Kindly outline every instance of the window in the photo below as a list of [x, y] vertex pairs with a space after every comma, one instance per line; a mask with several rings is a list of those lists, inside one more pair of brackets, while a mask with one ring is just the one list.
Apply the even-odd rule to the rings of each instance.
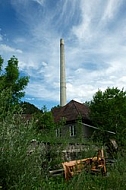
[[69, 126], [70, 132], [70, 136], [72, 137], [76, 135], [75, 127], [76, 126], [73, 125]]
[[61, 129], [59, 128], [57, 129], [56, 130], [56, 137], [61, 137]]

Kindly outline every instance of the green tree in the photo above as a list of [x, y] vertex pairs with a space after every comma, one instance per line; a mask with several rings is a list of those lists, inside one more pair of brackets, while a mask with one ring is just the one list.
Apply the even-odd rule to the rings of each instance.
[[99, 89], [93, 97], [93, 100], [89, 102], [90, 109], [91, 111], [90, 116], [94, 125], [104, 130], [114, 131], [120, 137], [118, 138], [122, 138], [123, 135], [126, 127], [126, 91], [123, 90], [125, 89], [120, 90], [116, 87], [117, 88], [112, 87], [114, 88], [108, 88], [103, 92], [100, 90]]
[[24, 90], [27, 85], [29, 81], [29, 77], [27, 76], [25, 76], [21, 77], [20, 74], [18, 64], [18, 59], [14, 56], [8, 60], [8, 62], [7, 66], [6, 66], [3, 71], [3, 65], [4, 61], [0, 55], [0, 92], [7, 90], [7, 91], [10, 90], [11, 94], [11, 98], [9, 97], [8, 103], [14, 104], [15, 103], [19, 102], [19, 101], [25, 94]]
[[48, 132], [54, 129], [55, 127], [54, 118], [53, 120], [52, 112], [47, 110], [46, 106], [43, 106], [42, 110], [41, 111], [43, 112], [39, 112], [35, 114], [36, 126], [35, 124], [36, 129], [46, 131], [44, 132]]

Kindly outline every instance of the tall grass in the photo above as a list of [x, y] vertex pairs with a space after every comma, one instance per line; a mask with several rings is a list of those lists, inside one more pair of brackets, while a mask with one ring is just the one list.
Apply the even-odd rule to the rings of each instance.
[[126, 157], [123, 157], [119, 155], [118, 156], [117, 160], [115, 164], [107, 167], [108, 168], [108, 172], [107, 176], [96, 175], [92, 175], [88, 173], [85, 173], [84, 171], [78, 175], [74, 176], [71, 180], [67, 181], [66, 181], [61, 177], [55, 177], [48, 179], [46, 184], [44, 184], [44, 188], [45, 190], [47, 189], [51, 190], [55, 189], [70, 190], [94, 190], [122, 190], [126, 189], [126, 181], [125, 183], [126, 169], [125, 163], [126, 161]]
[[40, 173], [41, 169], [41, 161], [40, 154], [41, 153], [36, 150], [31, 154], [29, 154], [29, 150], [28, 147], [30, 146], [30, 142], [33, 138], [37, 137], [36, 136], [35, 132], [32, 127], [33, 123], [32, 120], [27, 126], [24, 121], [23, 123], [22, 121], [22, 117], [21, 119], [20, 114], [16, 115], [16, 119], [14, 116], [15, 115], [8, 112], [4, 118], [0, 123], [0, 133], [1, 131], [0, 140], [0, 149], [1, 153], [0, 158], [0, 186], [2, 186], [2, 189], [33, 189], [38, 188], [40, 183], [41, 177]]
[[[47, 172], [51, 169], [55, 169], [55, 166], [60, 167], [60, 163], [63, 162], [60, 152], [60, 149], [58, 152], [58, 146], [56, 145], [56, 141], [53, 137], [52, 133], [44, 134], [44, 136], [35, 132], [34, 127], [34, 121], [32, 121], [27, 124], [23, 122], [20, 114], [15, 118], [13, 112], [8, 112], [4, 118], [0, 122], [0, 130], [1, 134], [0, 137], [0, 149], [1, 153], [0, 158], [0, 185], [3, 190], [56, 190], [93, 190], [122, 190], [126, 189], [126, 184], [125, 180], [126, 172], [126, 155], [125, 151], [118, 153], [116, 161], [113, 165], [107, 167], [108, 175], [103, 177], [100, 175], [96, 176], [83, 172], [75, 176], [70, 180], [66, 182], [63, 176], [55, 177], [50, 177]], [[47, 140], [50, 140], [50, 147], [47, 152], [42, 149], [41, 146], [36, 146], [32, 150], [31, 141], [32, 139], [35, 139], [39, 142]], [[82, 153], [82, 158], [87, 157], [94, 156], [94, 153], [90, 146], [89, 152]], [[64, 147], [67, 143], [64, 139]]]

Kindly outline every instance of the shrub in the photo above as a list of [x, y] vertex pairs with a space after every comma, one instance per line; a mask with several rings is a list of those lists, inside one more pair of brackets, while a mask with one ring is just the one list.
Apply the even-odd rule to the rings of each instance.
[[41, 166], [40, 153], [37, 148], [34, 150], [32, 154], [29, 154], [29, 151], [28, 147], [30, 146], [30, 141], [34, 138], [36, 137], [36, 133], [34, 131], [32, 126], [33, 122], [31, 121], [27, 126], [25, 122], [22, 122], [22, 119], [20, 114], [16, 114], [16, 120], [13, 113], [7, 112], [5, 117], [4, 118], [0, 123], [0, 129], [1, 133], [0, 138], [0, 148], [1, 152], [0, 159], [0, 185], [1, 185], [3, 189], [35, 189], [38, 185], [39, 187], [40, 176]]

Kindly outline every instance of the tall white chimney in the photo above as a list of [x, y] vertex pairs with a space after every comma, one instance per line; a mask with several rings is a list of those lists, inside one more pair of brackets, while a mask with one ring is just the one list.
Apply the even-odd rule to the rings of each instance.
[[62, 39], [60, 39], [60, 106], [62, 106], [66, 105], [66, 80], [65, 65], [65, 59], [64, 44], [64, 40]]

